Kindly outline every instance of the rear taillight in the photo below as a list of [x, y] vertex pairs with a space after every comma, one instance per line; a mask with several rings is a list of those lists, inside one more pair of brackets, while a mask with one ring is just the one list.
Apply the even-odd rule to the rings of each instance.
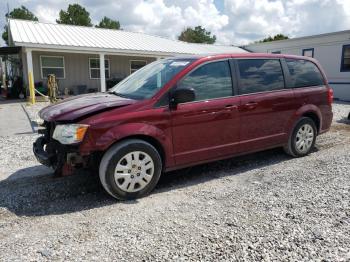
[[333, 103], [334, 93], [332, 88], [328, 88], [328, 104], [331, 105]]

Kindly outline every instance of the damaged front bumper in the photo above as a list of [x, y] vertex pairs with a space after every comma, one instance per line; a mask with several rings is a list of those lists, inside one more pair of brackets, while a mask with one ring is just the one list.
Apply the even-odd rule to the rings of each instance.
[[41, 126], [41, 127], [37, 132], [42, 135], [33, 143], [33, 152], [38, 162], [46, 166], [51, 167], [54, 171], [55, 175], [60, 176], [65, 176], [71, 174], [74, 169], [87, 167], [93, 164], [92, 161], [94, 155], [84, 156], [81, 155], [79, 150], [80, 144], [72, 144], [66, 145], [61, 143], [55, 139], [53, 139], [53, 134], [57, 123], [51, 122], [45, 122]]
[[56, 176], [65, 176], [69, 175], [73, 173], [74, 169], [87, 166], [87, 159], [83, 158], [79, 153], [78, 148], [79, 147], [63, 145], [56, 141], [51, 139], [50, 143], [44, 136], [40, 136], [33, 144], [33, 151], [36, 158], [40, 163], [46, 166], [53, 168]]
[[45, 152], [45, 147], [47, 144], [46, 139], [42, 136], [43, 137], [39, 137], [33, 144], [33, 152], [35, 156], [38, 161], [39, 162], [44, 165], [47, 166], [51, 167], [53, 164], [53, 160], [54, 156], [46, 151]]

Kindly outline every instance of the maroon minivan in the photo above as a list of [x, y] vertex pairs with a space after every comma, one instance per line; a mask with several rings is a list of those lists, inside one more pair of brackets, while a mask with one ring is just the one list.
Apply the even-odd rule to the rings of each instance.
[[100, 180], [104, 188], [109, 194], [118, 199], [134, 199], [148, 194], [156, 185], [163, 172], [276, 147], [283, 147], [287, 153], [295, 157], [305, 156], [311, 151], [315, 143], [316, 136], [329, 130], [332, 120], [332, 107], [333, 93], [319, 64], [312, 58], [284, 55], [258, 54], [243, 54], [211, 55], [169, 58], [156, 61], [135, 72], [107, 92], [78, 96], [49, 106], [41, 110], [39, 114], [43, 122], [40, 136], [34, 144], [33, 149], [38, 161], [53, 168], [58, 175], [72, 168], [80, 168], [89, 167], [99, 173]]

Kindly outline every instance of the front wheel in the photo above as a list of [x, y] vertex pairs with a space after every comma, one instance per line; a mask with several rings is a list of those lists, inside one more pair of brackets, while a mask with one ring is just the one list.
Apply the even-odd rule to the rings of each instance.
[[313, 148], [315, 144], [317, 132], [316, 126], [313, 120], [307, 117], [303, 117], [297, 122], [289, 139], [288, 144], [284, 148], [287, 154], [296, 157], [301, 157], [309, 154]]
[[113, 197], [121, 200], [134, 199], [142, 197], [146, 195], [152, 191], [156, 185], [160, 177], [162, 170], [162, 163], [161, 158], [157, 150], [150, 144], [142, 140], [135, 139], [131, 139], [120, 142], [113, 146], [106, 152], [102, 158], [99, 169], [99, 174], [101, 183], [105, 190]]

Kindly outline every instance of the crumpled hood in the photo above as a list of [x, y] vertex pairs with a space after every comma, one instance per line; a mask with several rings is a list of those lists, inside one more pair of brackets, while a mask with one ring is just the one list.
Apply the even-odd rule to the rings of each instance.
[[72, 121], [79, 118], [92, 113], [102, 111], [108, 108], [112, 108], [124, 106], [135, 103], [137, 100], [128, 99], [119, 97], [113, 94], [103, 93], [97, 93], [91, 94], [77, 96], [63, 100], [57, 103], [46, 107], [42, 109], [39, 113], [39, 117], [47, 121]]

